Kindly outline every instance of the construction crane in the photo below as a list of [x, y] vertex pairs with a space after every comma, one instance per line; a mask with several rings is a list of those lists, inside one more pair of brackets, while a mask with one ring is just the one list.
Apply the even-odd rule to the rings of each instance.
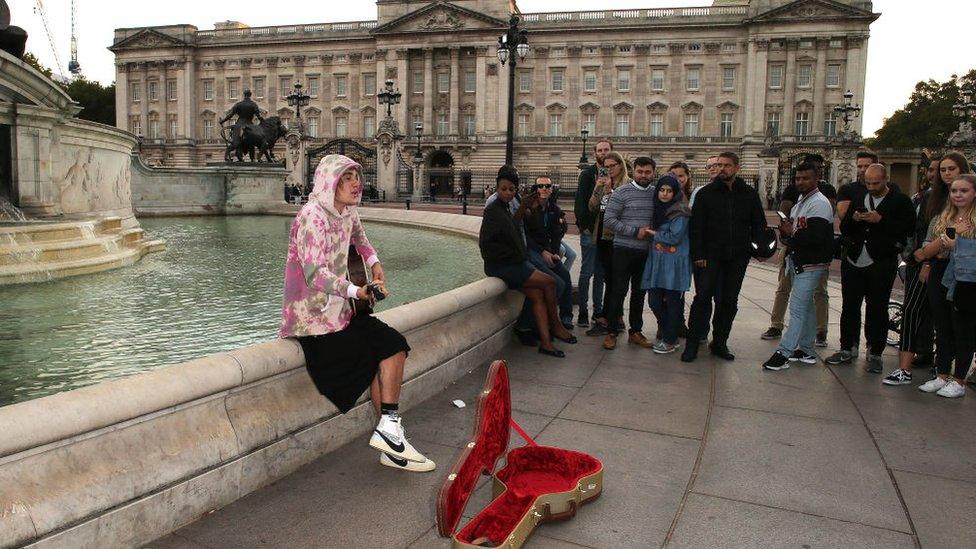
[[[77, 43], [77, 0], [71, 0], [71, 19], [70, 60], [68, 66], [68, 71], [76, 77], [81, 77], [81, 67], [78, 60]], [[54, 58], [59, 75], [65, 75], [64, 67], [58, 54], [57, 49], [45, 7], [42, 0], [35, 0], [35, 11], [40, 17], [48, 39], [52, 54]]]
[[77, 37], [77, 0], [71, 0], [71, 28], [70, 51], [71, 57], [68, 66], [68, 70], [76, 77], [81, 77], [81, 67], [78, 60]]

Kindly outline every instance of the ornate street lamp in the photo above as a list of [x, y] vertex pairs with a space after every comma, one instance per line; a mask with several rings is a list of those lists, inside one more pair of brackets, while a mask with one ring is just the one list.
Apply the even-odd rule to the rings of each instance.
[[294, 91], [286, 96], [286, 99], [289, 106], [295, 107], [296, 111], [296, 122], [301, 133], [305, 133], [301, 119], [301, 107], [308, 106], [310, 100], [310, 96], [302, 90], [303, 85], [299, 82], [294, 83]]
[[587, 138], [589, 134], [589, 130], [585, 126], [581, 129], [580, 134], [582, 138], [582, 150], [580, 160], [580, 168], [583, 169], [588, 163], [587, 150], [586, 146]]
[[510, 24], [506, 33], [498, 38], [497, 56], [503, 67], [507, 62], [509, 66], [508, 116], [505, 163], [511, 165], [513, 161], [514, 119], [514, 105], [516, 70], [517, 63], [525, 59], [529, 50], [527, 38], [527, 31], [518, 27], [520, 19], [515, 13], [510, 16]]
[[387, 118], [392, 118], [392, 106], [400, 104], [402, 94], [398, 90], [394, 89], [394, 82], [391, 78], [385, 81], [385, 86], [384, 90], [377, 94], [378, 100], [381, 105], [386, 105], [387, 112], [386, 114]]
[[849, 90], [843, 95], [845, 103], [834, 107], [834, 111], [840, 115], [841, 115], [843, 122], [843, 133], [845, 137], [849, 136], [853, 136], [855, 132], [852, 131], [850, 125], [852, 120], [860, 114], [861, 108], [859, 105], [853, 104], [854, 93]]
[[973, 121], [976, 116], [976, 103], [973, 102], [973, 92], [970, 90], [961, 90], [960, 95], [960, 102], [953, 106], [953, 115], [961, 119], [958, 131], [954, 132], [949, 139], [949, 146], [963, 148], [968, 154], [970, 148], [976, 147], [976, 132], [973, 127]]

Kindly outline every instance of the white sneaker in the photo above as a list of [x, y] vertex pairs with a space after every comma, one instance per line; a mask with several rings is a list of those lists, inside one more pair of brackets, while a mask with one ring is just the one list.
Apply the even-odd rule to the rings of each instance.
[[416, 462], [404, 459], [393, 457], [381, 451], [380, 456], [380, 462], [382, 465], [397, 469], [413, 472], [428, 472], [433, 471], [436, 467], [435, 463], [429, 459], [422, 462]]
[[957, 381], [954, 379], [946, 383], [936, 394], [943, 397], [950, 398], [958, 398], [965, 395], [965, 388]]
[[428, 460], [412, 446], [407, 439], [399, 419], [395, 420], [384, 414], [381, 418], [370, 439], [370, 446], [391, 456], [419, 463]]
[[919, 386], [918, 389], [924, 392], [929, 393], [937, 392], [943, 388], [948, 384], [947, 380], [937, 376], [929, 381]]

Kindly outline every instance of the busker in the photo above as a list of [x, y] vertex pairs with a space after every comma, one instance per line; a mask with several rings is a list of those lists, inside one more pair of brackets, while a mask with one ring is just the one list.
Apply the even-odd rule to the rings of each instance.
[[783, 275], [791, 279], [789, 300], [790, 318], [789, 325], [775, 353], [762, 365], [765, 369], [774, 371], [789, 368], [791, 362], [814, 364], [818, 359], [814, 348], [817, 325], [817, 310], [815, 298], [821, 279], [825, 277], [833, 257], [834, 242], [833, 227], [833, 205], [818, 186], [819, 170], [813, 162], [804, 162], [797, 166], [795, 174], [796, 203], [791, 207], [788, 218], [781, 221], [779, 228], [782, 240], [787, 244]]
[[[285, 274], [282, 320], [279, 337], [295, 337], [303, 350], [307, 369], [317, 389], [343, 413], [348, 412], [367, 388], [379, 420], [370, 440], [370, 446], [380, 451], [380, 464], [407, 471], [425, 472], [434, 470], [435, 464], [416, 450], [406, 438], [399, 412], [399, 402], [405, 362], [410, 348], [405, 338], [397, 331], [371, 315], [355, 314], [350, 299], [369, 299], [377, 291], [387, 294], [384, 271], [361, 223], [357, 209], [363, 190], [361, 165], [343, 155], [329, 155], [321, 160], [315, 173], [313, 191], [291, 226]], [[356, 286], [349, 281], [347, 264], [350, 242], [372, 271], [373, 282], [368, 286]]]
[[690, 236], [690, 252], [695, 267], [694, 271], [696, 294], [694, 298], [689, 319], [689, 337], [681, 357], [683, 362], [692, 362], [697, 358], [698, 346], [702, 340], [712, 315], [712, 300], [716, 292], [721, 296], [714, 313], [711, 353], [725, 360], [734, 360], [735, 356], [728, 348], [727, 342], [737, 310], [737, 302], [747, 267], [753, 251], [752, 244], [760, 240], [766, 228], [765, 214], [758, 193], [737, 175], [740, 167], [738, 156], [732, 152], [722, 152], [718, 159], [720, 173], [714, 180], [699, 191], [692, 209]]

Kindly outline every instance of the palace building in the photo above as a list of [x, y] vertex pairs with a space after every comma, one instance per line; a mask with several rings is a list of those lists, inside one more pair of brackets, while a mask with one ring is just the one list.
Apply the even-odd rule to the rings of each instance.
[[[878, 17], [868, 0], [714, 0], [711, 6], [520, 14], [521, 26], [528, 31], [529, 53], [517, 66], [514, 103], [515, 163], [521, 170], [574, 169], [583, 149], [580, 128], [589, 129], [588, 156], [597, 137], [609, 137], [624, 154], [651, 154], [660, 162], [685, 160], [698, 169], [709, 154], [728, 149], [741, 153], [746, 170], [759, 170], [759, 153], [773, 144], [796, 148], [825, 148], [844, 125], [834, 110], [849, 89], [857, 102], [863, 98], [869, 27]], [[117, 64], [117, 126], [142, 137], [142, 155], [154, 165], [195, 166], [224, 158], [218, 122], [248, 88], [261, 109], [290, 123], [296, 115], [285, 99], [297, 80], [312, 98], [300, 114], [313, 143], [348, 137], [370, 147], [385, 109], [376, 99], [385, 79], [392, 79], [403, 97], [393, 114], [406, 135], [404, 150], [412, 156], [418, 143], [412, 128], [422, 124], [421, 148], [426, 166], [492, 170], [504, 162], [510, 67], [499, 64], [497, 39], [508, 27], [510, 4], [507, 0], [377, 0], [378, 20], [255, 27], [229, 20], [204, 31], [188, 24], [116, 29], [112, 47]]]

